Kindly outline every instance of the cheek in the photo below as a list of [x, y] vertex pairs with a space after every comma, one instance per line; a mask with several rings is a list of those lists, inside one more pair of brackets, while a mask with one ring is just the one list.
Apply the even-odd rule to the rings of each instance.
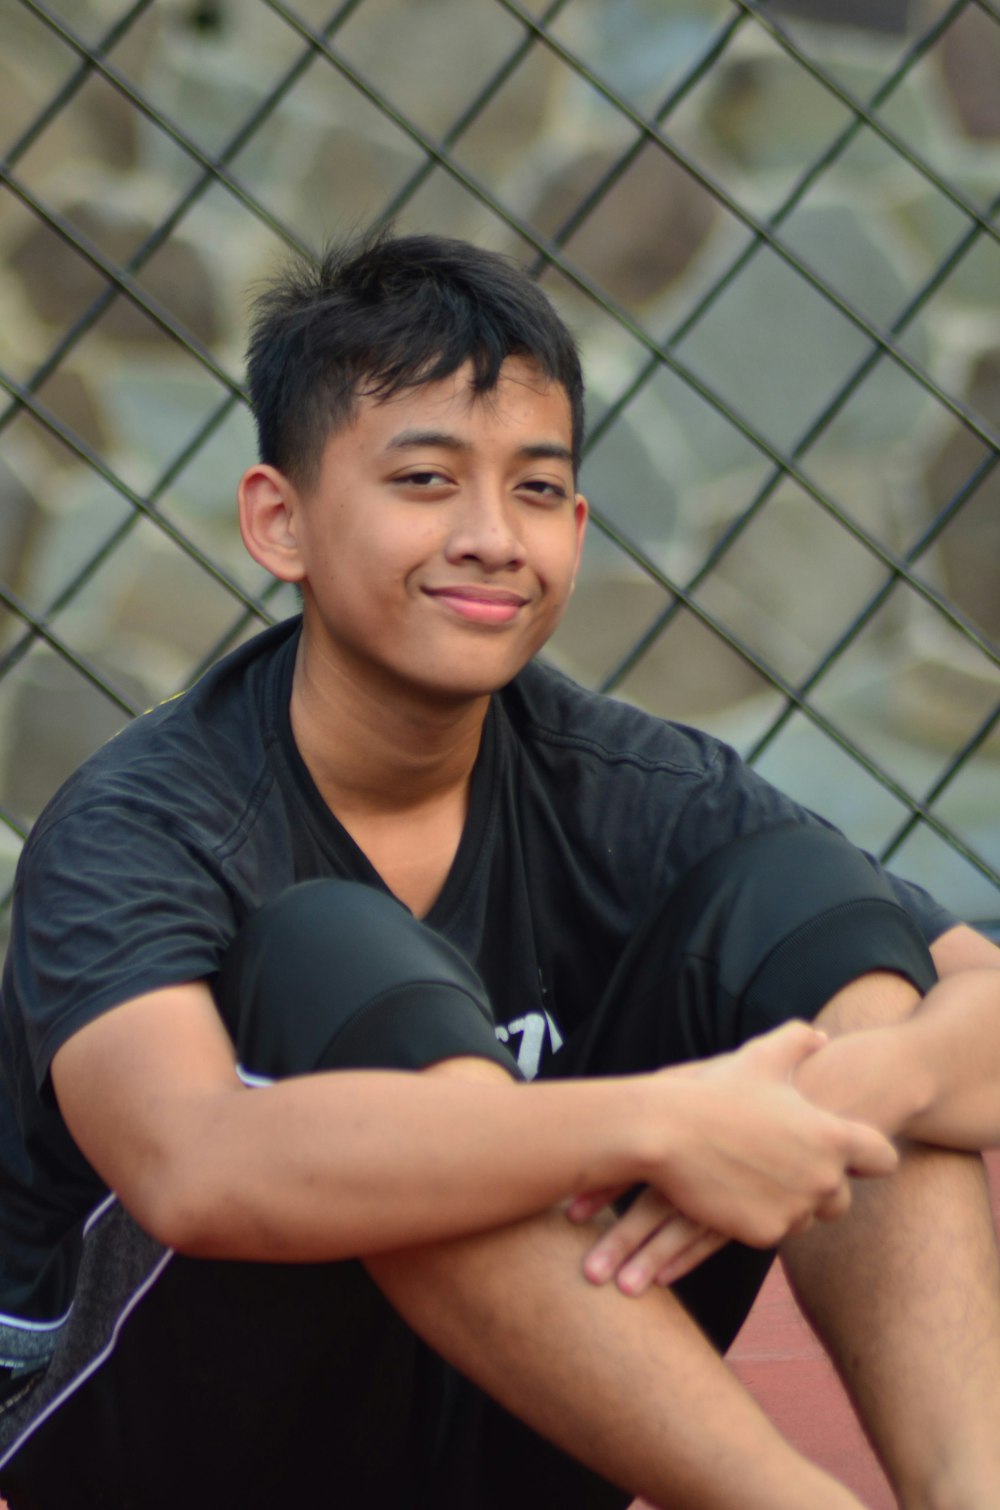
[[378, 540], [370, 543], [371, 548], [366, 552], [366, 567], [369, 572], [378, 572], [384, 581], [399, 584], [406, 584], [417, 577], [421, 571], [440, 557], [443, 548], [440, 530], [435, 527], [432, 519], [418, 524], [407, 520], [405, 527], [384, 532]]
[[575, 574], [577, 561], [577, 537], [574, 529], [568, 529], [556, 538], [547, 535], [536, 543], [532, 558], [538, 575], [555, 598], [562, 602], [568, 597]]
[[392, 533], [385, 530], [378, 532], [353, 528], [331, 535], [326, 545], [326, 562], [331, 575], [339, 580], [347, 592], [364, 583], [368, 591], [374, 585], [398, 576], [398, 551]]

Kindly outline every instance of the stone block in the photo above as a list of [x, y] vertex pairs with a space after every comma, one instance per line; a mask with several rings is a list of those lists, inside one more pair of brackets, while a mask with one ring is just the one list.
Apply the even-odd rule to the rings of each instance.
[[[627, 169], [601, 196], [565, 245], [568, 257], [619, 303], [632, 308], [661, 294], [701, 250], [719, 214], [717, 204], [695, 179], [653, 142], [645, 144]], [[617, 153], [593, 151], [558, 166], [542, 179], [529, 219], [549, 237], [555, 234], [619, 158]]]
[[[51, 323], [64, 324], [76, 319], [85, 307], [105, 290], [108, 280], [61, 236], [39, 221], [12, 252], [10, 262], [38, 316]], [[219, 336], [213, 269], [199, 248], [174, 235], [141, 270], [136, 280], [183, 328], [208, 346]], [[65, 218], [116, 267], [124, 266], [155, 230], [155, 219], [117, 205], [111, 195], [102, 197], [98, 187], [87, 200], [71, 199], [60, 209]], [[102, 319], [101, 332], [123, 343], [163, 341], [169, 337], [125, 295], [119, 294]]]

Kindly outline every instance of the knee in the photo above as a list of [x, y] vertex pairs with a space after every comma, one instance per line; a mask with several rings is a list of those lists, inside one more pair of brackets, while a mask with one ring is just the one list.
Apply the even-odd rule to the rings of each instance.
[[[847, 990], [854, 1005], [861, 1002], [899, 1012], [937, 979], [930, 954], [918, 927], [899, 902], [888, 881], [862, 853], [837, 833], [818, 826], [788, 825], [747, 836], [714, 855], [694, 878], [693, 905], [703, 908], [697, 927], [708, 956], [717, 960], [720, 986], [741, 1003], [750, 1032], [761, 1031], [793, 1015], [811, 1019]], [[855, 993], [849, 988], [869, 975], [871, 980]]]
[[306, 883], [288, 890], [249, 920], [228, 954], [216, 991], [220, 1009], [235, 1041], [241, 1066], [252, 1075], [272, 1078], [324, 1069], [373, 1068], [420, 1069], [445, 1058], [469, 1056], [491, 1059], [506, 1067], [513, 1062], [496, 1040], [490, 1002], [475, 970], [448, 942], [425, 927], [388, 895], [354, 882], [331, 880]]
[[763, 903], [771, 945], [748, 989], [748, 1000], [764, 1006], [785, 1000], [794, 1002], [793, 1013], [810, 1019], [821, 1015], [825, 1027], [854, 1018], [857, 1026], [894, 1021], [909, 1014], [937, 977], [929, 949], [918, 927], [898, 899], [886, 877], [864, 855], [839, 834], [820, 828], [799, 828], [775, 833], [767, 864], [769, 880]]

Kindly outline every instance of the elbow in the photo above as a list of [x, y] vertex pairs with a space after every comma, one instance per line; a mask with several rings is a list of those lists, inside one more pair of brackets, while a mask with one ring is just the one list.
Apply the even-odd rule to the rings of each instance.
[[148, 1168], [130, 1189], [117, 1192], [123, 1205], [141, 1228], [151, 1237], [165, 1247], [188, 1256], [199, 1257], [217, 1255], [220, 1220], [220, 1203], [215, 1200], [204, 1176], [175, 1165], [159, 1164], [154, 1168]]
[[227, 1120], [234, 1104], [228, 1092], [224, 1097], [189, 1101], [149, 1131], [129, 1168], [127, 1186], [117, 1192], [124, 1206], [144, 1231], [165, 1247], [190, 1257], [242, 1258], [238, 1239], [247, 1214], [237, 1209], [247, 1204], [246, 1186], [250, 1183], [245, 1161], [233, 1159]]
[[223, 1163], [198, 1159], [150, 1168], [144, 1178], [120, 1199], [144, 1232], [168, 1249], [188, 1257], [223, 1260], [280, 1261], [287, 1257], [287, 1239], [280, 1226], [280, 1214], [262, 1203], [260, 1190], [247, 1174], [241, 1179]]

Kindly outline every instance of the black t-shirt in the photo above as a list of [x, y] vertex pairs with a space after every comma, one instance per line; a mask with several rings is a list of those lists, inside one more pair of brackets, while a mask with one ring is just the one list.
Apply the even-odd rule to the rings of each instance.
[[[288, 709], [299, 621], [269, 629], [219, 663], [194, 688], [132, 723], [72, 776], [36, 824], [17, 870], [11, 940], [0, 1000], [0, 1316], [57, 1317], [69, 1302], [82, 1222], [107, 1193], [67, 1134], [47, 1079], [52, 1055], [71, 1034], [109, 1008], [156, 988], [214, 976], [241, 921], [293, 883], [332, 874], [385, 889], [381, 878], [320, 797], [293, 742]], [[553, 670], [531, 663], [490, 705], [473, 779], [468, 818], [451, 872], [426, 921], [474, 962], [489, 990], [499, 1028], [527, 1073], [593, 1010], [627, 941], [653, 905], [700, 859], [738, 835], [789, 821], [819, 822], [747, 768], [733, 751], [708, 736], [583, 690]], [[929, 941], [955, 920], [916, 887], [893, 881]]]

